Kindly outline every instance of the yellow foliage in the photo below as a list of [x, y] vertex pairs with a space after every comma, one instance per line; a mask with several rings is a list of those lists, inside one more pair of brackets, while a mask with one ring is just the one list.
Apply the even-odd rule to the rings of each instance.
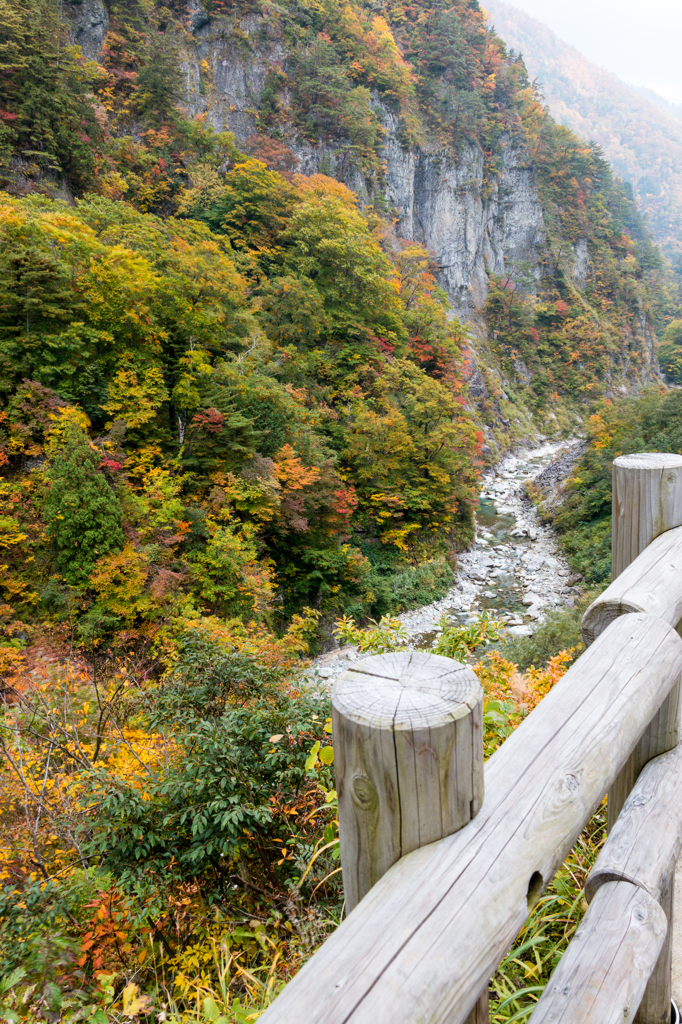
[[142, 426], [154, 418], [161, 404], [169, 398], [164, 382], [163, 373], [159, 367], [152, 367], [138, 372], [130, 366], [122, 366], [117, 372], [109, 386], [107, 402], [102, 405], [103, 409], [115, 418], [122, 419], [128, 429], [134, 429]]
[[90, 576], [90, 582], [101, 600], [113, 613], [128, 618], [132, 613], [148, 609], [151, 600], [144, 592], [149, 573], [149, 566], [146, 557], [128, 543], [121, 551], [108, 554], [99, 560]]
[[291, 445], [287, 444], [278, 451], [274, 465], [274, 472], [278, 480], [283, 487], [292, 490], [300, 490], [316, 482], [321, 476], [320, 470], [315, 467], [304, 466], [300, 457], [295, 452]]
[[306, 198], [313, 196], [320, 198], [330, 196], [340, 200], [346, 207], [355, 208], [357, 204], [357, 195], [343, 184], [323, 174], [318, 173], [310, 176], [295, 173], [293, 180], [301, 195]]

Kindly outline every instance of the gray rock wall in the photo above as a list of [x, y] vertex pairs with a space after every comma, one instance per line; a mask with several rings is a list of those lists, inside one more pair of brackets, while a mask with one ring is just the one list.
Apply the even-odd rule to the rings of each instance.
[[[397, 219], [396, 228], [399, 237], [419, 241], [433, 251], [441, 268], [441, 283], [448, 292], [455, 311], [468, 320], [484, 305], [488, 287], [488, 273], [511, 273], [519, 263], [530, 263], [539, 278], [538, 259], [546, 236], [534, 169], [519, 148], [509, 142], [505, 147], [503, 172], [489, 200], [483, 201], [483, 160], [481, 152], [471, 145], [465, 146], [456, 161], [446, 151], [405, 150], [398, 138], [398, 118], [375, 96], [372, 102], [386, 129], [384, 152], [386, 171], [385, 200]], [[220, 35], [211, 22], [201, 21], [195, 33], [196, 51], [187, 62], [188, 97], [191, 113], [207, 112], [209, 121], [219, 130], [228, 129], [242, 142], [257, 129], [256, 113], [269, 67], [282, 65], [287, 55], [278, 39], [255, 39], [261, 23], [255, 17], [242, 20], [241, 27], [251, 45]], [[309, 174], [322, 170], [336, 175], [364, 199], [369, 201], [373, 187], [356, 168], [345, 166], [337, 152], [326, 146], [313, 146], [293, 136], [285, 141], [297, 156], [301, 172]], [[207, 61], [211, 72], [211, 89], [202, 94], [199, 85], [199, 61]]]
[[72, 27], [72, 37], [74, 42], [81, 47], [83, 54], [91, 59], [96, 59], [100, 52], [108, 30], [109, 22], [108, 12], [103, 0], [71, 0], [71, 2], [63, 5], [63, 13]]
[[[502, 172], [490, 189], [484, 188], [483, 154], [475, 147], [467, 144], [455, 158], [445, 151], [420, 149], [406, 150], [399, 141], [398, 120], [375, 93], [372, 103], [386, 130], [384, 150], [385, 172], [384, 199], [395, 220], [398, 237], [419, 241], [434, 253], [440, 268], [440, 283], [448, 292], [455, 314], [474, 325], [477, 333], [486, 328], [477, 315], [486, 301], [489, 274], [518, 276], [522, 272], [526, 283], [539, 276], [547, 236], [534, 168], [527, 155], [512, 139], [503, 144]], [[187, 108], [191, 116], [202, 113], [217, 130], [230, 129], [241, 143], [258, 130], [258, 110], [269, 70], [286, 64], [286, 48], [273, 27], [254, 14], [242, 19], [239, 32], [232, 33], [210, 19], [200, 0], [189, 0], [184, 64]], [[299, 170], [307, 175], [318, 171], [338, 177], [365, 201], [371, 201], [376, 186], [331, 145], [312, 145], [283, 124], [284, 140], [298, 159]], [[101, 47], [109, 24], [104, 0], [80, 0], [64, 7], [73, 27], [73, 36], [88, 56], [96, 57]], [[659, 378], [654, 339], [644, 316], [639, 327], [645, 364], [633, 373], [642, 382]], [[585, 288], [589, 266], [588, 241], [581, 239], [574, 248], [569, 274], [577, 288]], [[620, 382], [629, 373], [628, 339], [624, 339], [622, 363], [613, 369]]]

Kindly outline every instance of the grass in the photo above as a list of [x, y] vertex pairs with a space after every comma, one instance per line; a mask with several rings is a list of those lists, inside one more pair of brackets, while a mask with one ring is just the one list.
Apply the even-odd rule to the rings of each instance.
[[603, 803], [579, 838], [577, 843], [530, 915], [511, 950], [502, 961], [490, 984], [490, 1024], [511, 1024], [518, 1021], [524, 1024], [532, 1012], [562, 955], [572, 938], [587, 908], [584, 897], [584, 884], [604, 842], [606, 831], [606, 807]]

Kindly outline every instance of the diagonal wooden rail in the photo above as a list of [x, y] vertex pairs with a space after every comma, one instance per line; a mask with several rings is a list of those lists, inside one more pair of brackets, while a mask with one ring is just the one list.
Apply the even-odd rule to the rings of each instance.
[[[662, 608], [681, 600], [682, 578], [659, 570], [667, 597], [653, 584], [657, 596], [640, 612], [621, 606], [595, 634], [594, 642], [484, 767], [484, 799], [471, 797], [480, 731], [475, 728], [477, 692], [469, 677], [450, 708], [444, 707], [445, 683], [438, 698], [438, 723], [431, 742], [427, 705], [441, 670], [409, 655], [383, 661], [379, 671], [368, 658], [341, 687], [357, 704], [334, 698], [335, 730], [350, 730], [342, 741], [340, 826], [357, 838], [342, 848], [342, 859], [368, 858], [366, 869], [344, 863], [344, 880], [349, 869], [361, 902], [262, 1015], [263, 1024], [461, 1024], [484, 1019], [486, 983], [512, 944], [528, 914], [604, 796], [619, 777], [631, 789], [637, 774], [628, 766], [646, 750], [650, 758], [675, 742], [676, 698], [669, 700], [682, 674], [682, 641]], [[629, 1020], [639, 1004], [641, 1024], [664, 1024], [660, 1014], [666, 997], [664, 969], [669, 910], [655, 885], [627, 877], [620, 868], [594, 875], [597, 896], [533, 1017], [543, 1021]], [[648, 525], [627, 530], [627, 549], [635, 557], [638, 536], [655, 542], [656, 530], [680, 526], [669, 518], [682, 511], [682, 458], [669, 467], [658, 457], [637, 457], [637, 512], [647, 509]], [[427, 807], [441, 817], [422, 834], [441, 837], [402, 857], [401, 835], [418, 835]], [[443, 802], [455, 809], [449, 794], [459, 772], [470, 796], [470, 820], [464, 810], [443, 815]], [[637, 837], [651, 826], [638, 823], [627, 802], [624, 820]], [[682, 559], [682, 536], [664, 556]], [[598, 959], [585, 969], [584, 949], [596, 951]], [[606, 998], [611, 982], [620, 984], [619, 999]], [[449, 672], [464, 682], [466, 670], [452, 663]], [[560, 987], [561, 971], [570, 973], [571, 984]], [[422, 669], [433, 680], [428, 686], [420, 684]], [[632, 569], [630, 584], [636, 587], [639, 570]], [[457, 723], [467, 744], [457, 743]], [[672, 847], [666, 849], [668, 877]]]
[[478, 815], [458, 832], [405, 856], [384, 875], [263, 1015], [264, 1024], [278, 1021], [335, 1024], [358, 1021], [391, 1024], [400, 1021], [465, 1022], [481, 989], [513, 942], [527, 916], [619, 772], [641, 734], [682, 672], [682, 641], [671, 627], [648, 615], [631, 615], [614, 621], [486, 764], [485, 797]]

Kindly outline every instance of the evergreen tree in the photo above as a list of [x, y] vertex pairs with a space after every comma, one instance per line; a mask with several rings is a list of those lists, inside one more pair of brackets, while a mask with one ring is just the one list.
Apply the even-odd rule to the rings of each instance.
[[58, 566], [68, 583], [79, 586], [85, 583], [96, 561], [104, 555], [121, 549], [124, 543], [121, 505], [98, 466], [100, 459], [98, 453], [91, 448], [86, 433], [74, 422], [67, 426], [64, 446], [47, 475], [51, 487], [44, 507], [48, 534], [56, 549]]
[[68, 44], [66, 29], [53, 0], [0, 0], [0, 179], [12, 180], [11, 158], [18, 155], [35, 167], [34, 176], [65, 176], [74, 190], [81, 193], [93, 177], [95, 165], [95, 151], [101, 136], [91, 96], [91, 72], [76, 50]]
[[182, 97], [182, 88], [183, 80], [179, 65], [179, 46], [175, 35], [169, 30], [151, 30], [144, 61], [138, 73], [136, 103], [138, 111], [146, 122], [157, 127], [167, 123], [172, 123], [177, 117], [176, 105]]

